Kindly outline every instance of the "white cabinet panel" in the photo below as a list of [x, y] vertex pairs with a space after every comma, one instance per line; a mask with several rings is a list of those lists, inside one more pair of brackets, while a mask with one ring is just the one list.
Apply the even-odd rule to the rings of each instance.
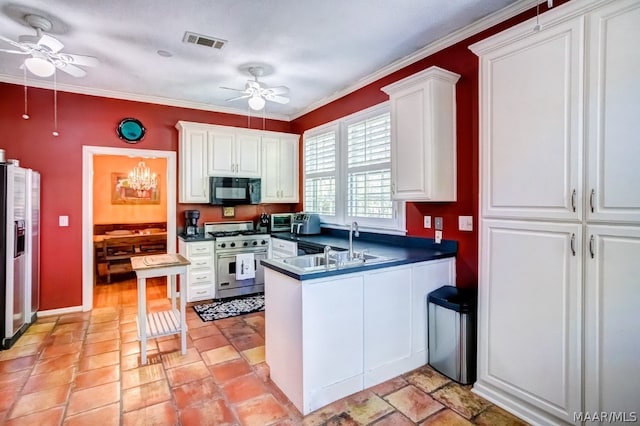
[[179, 203], [207, 203], [209, 200], [209, 189], [207, 173], [207, 132], [205, 128], [194, 126], [187, 126], [180, 122], [175, 126], [180, 130], [179, 157]]
[[262, 139], [262, 159], [263, 163], [262, 168], [262, 202], [267, 203], [294, 203], [299, 201], [298, 189], [299, 167], [298, 149], [299, 139], [297, 135], [275, 136], [264, 136]]
[[181, 294], [186, 294], [187, 302], [192, 302], [215, 298], [215, 283], [214, 256], [214, 245], [213, 241], [199, 241], [187, 242], [183, 240], [179, 240], [178, 251], [192, 263], [187, 267], [188, 273], [185, 275], [186, 283], [181, 283]]
[[588, 66], [589, 125], [588, 129], [589, 159], [588, 205], [587, 216], [589, 220], [640, 222], [640, 102], [640, 50], [637, 43], [640, 39], [640, 3], [632, 0], [616, 2], [591, 14], [589, 18], [589, 38], [591, 42]]
[[456, 97], [455, 84], [461, 76], [434, 66], [385, 87], [381, 89], [389, 95], [391, 105], [392, 193], [393, 199], [416, 201], [456, 201], [457, 192], [456, 131]]
[[314, 409], [348, 395], [362, 390], [363, 356], [363, 276], [347, 277], [313, 283], [304, 284], [302, 290], [302, 342], [305, 368], [303, 374], [303, 382], [310, 391], [308, 396], [309, 408]]
[[586, 340], [585, 367], [585, 409], [589, 412], [623, 412], [629, 415], [635, 411], [637, 416], [640, 405], [640, 226], [632, 227], [602, 226], [587, 226], [587, 262], [585, 333]]
[[253, 132], [247, 132], [236, 129], [217, 126], [208, 132], [208, 175], [218, 176], [260, 177], [260, 137], [259, 133]]
[[583, 80], [580, 66], [583, 38], [580, 19], [569, 22], [506, 45], [483, 56], [481, 60], [483, 78], [481, 107], [484, 117], [481, 152], [485, 178], [482, 182], [482, 209], [485, 217], [512, 217], [578, 219], [581, 213], [582, 122], [581, 93]]
[[573, 412], [581, 409], [581, 372], [580, 368], [581, 344], [580, 324], [581, 320], [581, 225], [556, 223], [513, 221], [483, 220], [481, 231], [481, 265], [479, 291], [479, 344], [478, 381], [493, 386], [566, 421], [573, 422]]
[[269, 248], [271, 252], [270, 253], [270, 258], [280, 258], [297, 256], [297, 242], [293, 241], [284, 240], [279, 238], [272, 238], [271, 243]]
[[367, 283], [364, 289], [364, 319], [365, 323], [364, 336], [364, 365], [365, 373], [376, 368], [403, 358], [408, 358], [411, 354], [411, 310], [406, 308], [411, 305], [411, 270], [407, 268], [400, 269], [384, 269], [368, 274], [366, 278]]

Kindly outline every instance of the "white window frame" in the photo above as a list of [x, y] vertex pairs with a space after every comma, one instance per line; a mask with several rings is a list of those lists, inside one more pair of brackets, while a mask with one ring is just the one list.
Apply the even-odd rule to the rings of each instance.
[[[405, 202], [394, 200], [393, 205], [394, 217], [390, 219], [359, 217], [351, 217], [347, 215], [348, 209], [347, 203], [348, 197], [348, 126], [367, 119], [390, 111], [390, 103], [387, 101], [382, 103], [304, 132], [303, 143], [309, 138], [329, 132], [334, 131], [336, 136], [336, 206], [335, 215], [320, 215], [322, 225], [329, 228], [346, 229], [353, 221], [357, 221], [360, 229], [365, 231], [391, 234], [406, 234], [405, 217]], [[306, 186], [306, 172], [304, 168], [305, 158], [303, 153], [303, 205], [304, 205]], [[391, 167], [391, 159], [388, 166]], [[303, 144], [303, 152], [305, 147]]]

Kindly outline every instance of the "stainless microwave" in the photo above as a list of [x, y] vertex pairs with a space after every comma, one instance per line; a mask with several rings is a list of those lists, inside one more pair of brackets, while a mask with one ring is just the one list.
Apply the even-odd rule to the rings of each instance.
[[270, 221], [270, 232], [291, 232], [294, 215], [293, 213], [275, 213], [271, 214]]
[[240, 205], [259, 204], [261, 200], [261, 178], [218, 177], [210, 177], [210, 204], [215, 205], [228, 205], [226, 206]]

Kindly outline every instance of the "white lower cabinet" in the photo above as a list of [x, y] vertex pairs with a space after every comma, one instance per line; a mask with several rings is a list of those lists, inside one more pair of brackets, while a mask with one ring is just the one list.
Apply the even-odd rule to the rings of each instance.
[[297, 242], [285, 240], [277, 238], [272, 238], [271, 243], [269, 248], [270, 252], [269, 258], [280, 258], [297, 256]]
[[214, 245], [213, 241], [201, 241], [187, 242], [179, 239], [179, 252], [192, 263], [188, 267], [188, 271], [186, 275], [186, 284], [184, 288], [181, 282], [181, 295], [186, 291], [186, 298], [187, 302], [192, 302], [215, 298], [215, 279], [214, 256]]
[[300, 281], [265, 267], [266, 330], [266, 361], [270, 368], [270, 377], [299, 410], [305, 415], [334, 401], [372, 386], [421, 366], [427, 364], [426, 337], [427, 332], [426, 309], [427, 293], [444, 285], [455, 285], [455, 258], [437, 260], [311, 280]]
[[500, 403], [523, 416], [530, 406], [537, 407], [547, 414], [533, 414], [524, 420], [537, 424], [552, 424], [560, 419], [573, 423], [573, 413], [579, 411], [581, 406], [581, 317], [582, 313], [581, 292], [582, 226], [577, 224], [484, 219], [482, 223], [480, 256], [481, 260], [478, 308], [478, 380], [474, 386], [474, 392]]
[[593, 225], [587, 227], [586, 257], [585, 318], [585, 413], [611, 413], [618, 416], [613, 420], [602, 419], [601, 424], [631, 422], [635, 413], [635, 422], [640, 418], [640, 226], [619, 226]]

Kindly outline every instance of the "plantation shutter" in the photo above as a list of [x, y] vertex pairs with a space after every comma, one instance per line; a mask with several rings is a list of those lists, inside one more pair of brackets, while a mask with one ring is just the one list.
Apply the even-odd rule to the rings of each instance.
[[304, 144], [304, 160], [305, 180], [304, 201], [305, 211], [317, 213], [324, 215], [336, 215], [336, 131], [332, 131], [306, 138]]

